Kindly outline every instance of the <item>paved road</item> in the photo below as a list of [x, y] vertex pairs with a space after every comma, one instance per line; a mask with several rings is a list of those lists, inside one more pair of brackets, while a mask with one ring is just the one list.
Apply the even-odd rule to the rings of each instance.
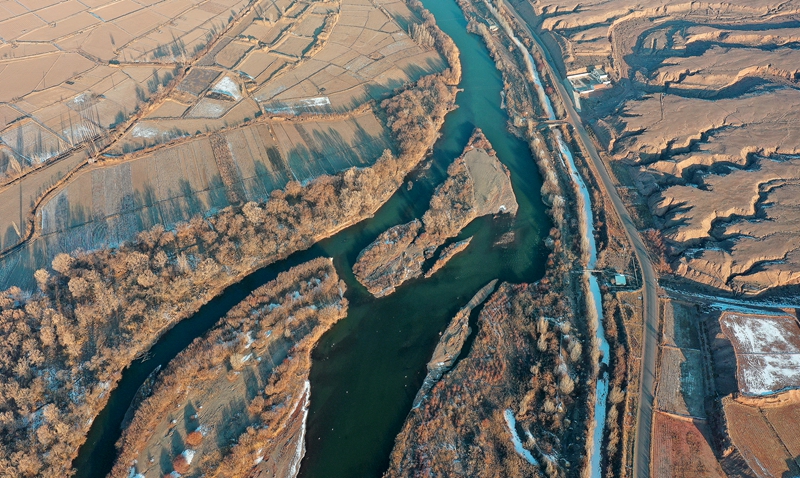
[[598, 179], [620, 220], [642, 270], [643, 284], [642, 305], [644, 324], [641, 367], [640, 396], [637, 413], [634, 449], [634, 477], [645, 478], [650, 476], [650, 452], [651, 432], [655, 379], [656, 352], [658, 343], [658, 282], [649, 254], [630, 215], [625, 207], [607, 170], [573, 105], [572, 98], [563, 85], [548, 51], [539, 38], [508, 2], [504, 2], [505, 7], [534, 40], [536, 49], [542, 54], [546, 61], [546, 65], [567, 113], [567, 121], [573, 126], [591, 159]]

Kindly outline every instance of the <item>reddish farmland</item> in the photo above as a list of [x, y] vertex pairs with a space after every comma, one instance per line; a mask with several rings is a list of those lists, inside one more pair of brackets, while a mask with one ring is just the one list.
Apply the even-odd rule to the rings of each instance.
[[661, 412], [655, 412], [653, 420], [652, 474], [654, 478], [692, 478], [696, 477], [721, 478], [725, 476], [709, 444], [710, 433], [706, 421], [679, 417]]

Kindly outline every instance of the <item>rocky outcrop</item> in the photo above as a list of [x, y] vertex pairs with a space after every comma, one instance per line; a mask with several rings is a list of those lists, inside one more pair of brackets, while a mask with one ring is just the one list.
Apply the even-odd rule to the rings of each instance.
[[[376, 297], [388, 295], [406, 280], [421, 276], [423, 260], [432, 258], [437, 250], [447, 239], [457, 236], [464, 227], [477, 217], [499, 213], [515, 214], [518, 208], [507, 168], [498, 160], [494, 151], [480, 129], [476, 129], [461, 156], [450, 165], [447, 178], [436, 190], [421, 221], [415, 220], [407, 224], [395, 226], [383, 233], [360, 253], [353, 268], [356, 278]], [[425, 276], [429, 277], [438, 270], [455, 254], [467, 246], [457, 243], [441, 253], [439, 259]]]

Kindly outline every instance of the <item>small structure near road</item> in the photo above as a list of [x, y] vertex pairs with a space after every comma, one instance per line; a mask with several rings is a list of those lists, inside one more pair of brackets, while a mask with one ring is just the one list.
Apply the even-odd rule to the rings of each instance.
[[582, 71], [572, 72], [568, 73], [566, 83], [572, 92], [574, 101], [577, 109], [580, 110], [580, 99], [590, 97], [598, 91], [610, 87], [611, 83], [609, 76], [601, 66], [591, 66]]
[[611, 281], [613, 285], [618, 286], [626, 286], [627, 284], [627, 279], [625, 275], [617, 273], [618, 274], [615, 274]]

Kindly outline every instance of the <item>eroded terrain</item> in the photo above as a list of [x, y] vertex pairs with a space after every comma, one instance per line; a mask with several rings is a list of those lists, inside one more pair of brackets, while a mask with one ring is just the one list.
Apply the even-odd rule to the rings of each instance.
[[674, 270], [684, 279], [728, 292], [758, 294], [772, 288], [795, 284], [800, 280], [795, 197], [798, 180], [797, 156], [800, 151], [798, 124], [800, 51], [796, 45], [798, 4], [763, 1], [719, 4], [686, 4], [678, 2], [655, 5], [600, 1], [584, 4], [535, 0], [530, 3], [553, 50], [560, 51], [566, 73], [588, 66], [604, 65], [619, 84], [610, 92], [581, 101], [600, 143], [605, 147], [621, 181], [637, 189], [631, 200], [640, 204], [642, 223], [662, 231], [666, 240], [666, 252]]

